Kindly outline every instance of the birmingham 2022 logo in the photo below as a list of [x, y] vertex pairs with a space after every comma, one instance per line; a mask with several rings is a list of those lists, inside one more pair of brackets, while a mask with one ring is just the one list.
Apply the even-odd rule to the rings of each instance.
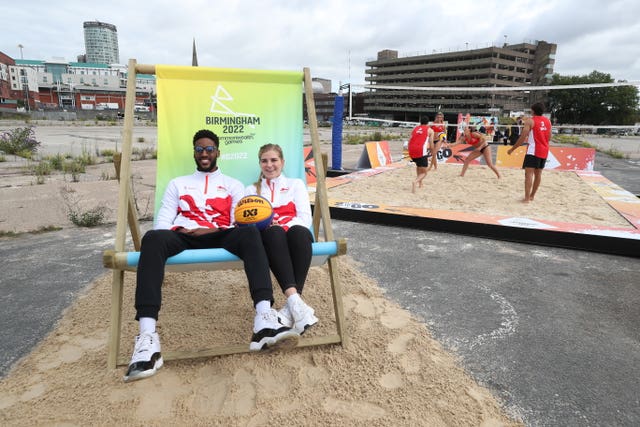
[[233, 96], [221, 85], [218, 85], [216, 89], [215, 94], [211, 96], [212, 103], [210, 109], [210, 113], [217, 114], [212, 116], [207, 116], [205, 120], [206, 125], [222, 126], [221, 131], [222, 135], [229, 135], [231, 136], [245, 133], [245, 126], [253, 129], [260, 124], [260, 117], [253, 113], [246, 113], [234, 111], [230, 106], [234, 100]]

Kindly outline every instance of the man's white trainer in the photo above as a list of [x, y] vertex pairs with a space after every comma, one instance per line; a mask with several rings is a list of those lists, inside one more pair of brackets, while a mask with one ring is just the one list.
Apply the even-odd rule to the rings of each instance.
[[123, 381], [128, 382], [149, 377], [155, 374], [157, 370], [163, 366], [159, 336], [156, 331], [152, 333], [142, 333], [135, 338], [135, 342], [133, 354], [126, 374]]
[[278, 314], [273, 308], [265, 312], [256, 314], [254, 321], [254, 326], [250, 346], [250, 351], [257, 351], [269, 349], [286, 349], [296, 347], [298, 342], [299, 333], [288, 327], [281, 325], [278, 321]]

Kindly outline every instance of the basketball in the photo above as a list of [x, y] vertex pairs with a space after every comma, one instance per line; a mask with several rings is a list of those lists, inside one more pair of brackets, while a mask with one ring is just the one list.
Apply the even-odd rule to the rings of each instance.
[[273, 217], [273, 209], [271, 204], [266, 198], [256, 195], [249, 196], [246, 196], [240, 199], [237, 204], [234, 213], [234, 220], [238, 226], [256, 226], [260, 231], [266, 228], [271, 224]]

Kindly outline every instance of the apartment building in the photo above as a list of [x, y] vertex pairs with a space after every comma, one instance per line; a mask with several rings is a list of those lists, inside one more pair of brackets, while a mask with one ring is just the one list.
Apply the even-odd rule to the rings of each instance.
[[[422, 114], [432, 116], [440, 110], [450, 117], [454, 114], [467, 113], [474, 115], [505, 115], [515, 111], [526, 111], [532, 102], [545, 96], [544, 92], [500, 91], [500, 87], [541, 86], [549, 84], [553, 73], [557, 45], [543, 41], [534, 41], [515, 44], [505, 44], [501, 47], [493, 46], [477, 49], [409, 56], [399, 56], [396, 50], [379, 51], [376, 59], [366, 62], [365, 79], [373, 88], [366, 91], [364, 110], [371, 117], [404, 121], [418, 121]], [[375, 89], [375, 85], [384, 86], [421, 87], [485, 87], [496, 89], [484, 92], [404, 90]]]
[[111, 64], [115, 64], [119, 63], [119, 49], [117, 31], [116, 25], [97, 21], [88, 21], [83, 23], [86, 55], [86, 61], [92, 63]]

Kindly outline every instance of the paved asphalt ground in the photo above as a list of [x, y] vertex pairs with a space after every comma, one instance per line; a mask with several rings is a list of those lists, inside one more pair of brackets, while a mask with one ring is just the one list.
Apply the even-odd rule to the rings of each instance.
[[[335, 235], [348, 238], [348, 255], [362, 264], [361, 270], [378, 281], [388, 297], [397, 302], [426, 324], [441, 343], [460, 358], [460, 362], [474, 378], [501, 399], [510, 414], [520, 417], [530, 426], [640, 426], [640, 259], [530, 245], [435, 232], [341, 221], [335, 220]], [[27, 354], [53, 328], [63, 312], [94, 279], [105, 272], [101, 262], [102, 251], [113, 246], [114, 225], [90, 229], [67, 229], [55, 232], [0, 239], [0, 258], [4, 260], [0, 280], [0, 376], [5, 376], [19, 359]], [[640, 164], [627, 160], [606, 159], [597, 161], [596, 169], [629, 191], [640, 194]]]

